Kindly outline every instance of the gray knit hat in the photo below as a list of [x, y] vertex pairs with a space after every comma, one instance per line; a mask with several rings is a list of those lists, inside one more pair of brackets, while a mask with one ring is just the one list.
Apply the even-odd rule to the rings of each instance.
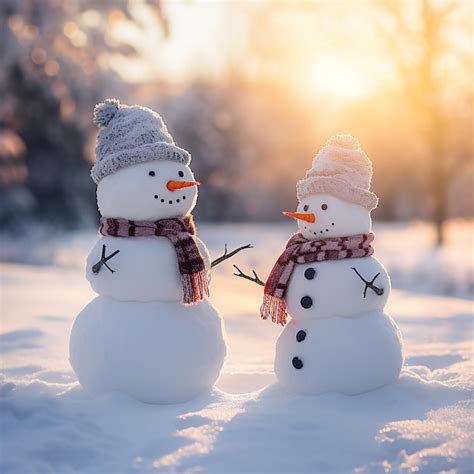
[[135, 164], [158, 160], [166, 160], [177, 161], [186, 165], [190, 164], [191, 156], [187, 151], [175, 145], [173, 139], [159, 114], [147, 108], [136, 105], [131, 106], [123, 105], [116, 99], [107, 99], [103, 102], [95, 106], [93, 118], [94, 122], [100, 129], [97, 139], [96, 150], [96, 162], [91, 171], [91, 176], [96, 184], [104, 177], [124, 167]]
[[297, 182], [297, 195], [300, 200], [310, 195], [320, 193], [329, 194], [342, 199], [365, 207], [371, 210], [377, 207], [378, 199], [376, 195], [369, 190], [372, 176], [372, 164], [356, 139], [350, 135], [337, 135], [330, 138], [330, 139], [313, 160], [312, 168], [307, 171], [305, 178]]

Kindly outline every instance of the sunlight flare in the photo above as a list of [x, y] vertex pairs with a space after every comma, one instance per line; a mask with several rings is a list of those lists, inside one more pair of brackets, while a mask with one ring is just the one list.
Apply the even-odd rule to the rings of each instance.
[[348, 61], [344, 58], [339, 58], [330, 56], [320, 58], [315, 62], [308, 66], [307, 76], [308, 90], [316, 95], [328, 95], [341, 98], [356, 98], [364, 95], [369, 92], [371, 79], [367, 75], [364, 69], [352, 62]]

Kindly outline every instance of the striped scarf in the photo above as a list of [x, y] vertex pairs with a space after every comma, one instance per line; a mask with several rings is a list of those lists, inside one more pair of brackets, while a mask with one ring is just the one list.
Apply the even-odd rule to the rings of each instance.
[[160, 236], [169, 239], [175, 248], [184, 295], [183, 302], [187, 304], [194, 303], [202, 300], [205, 296], [209, 296], [208, 280], [204, 261], [197, 246], [194, 236], [196, 232], [192, 216], [188, 215], [183, 218], [173, 218], [154, 221], [136, 221], [101, 217], [99, 230], [100, 234], [116, 237], [127, 237]]
[[286, 310], [285, 297], [290, 279], [296, 264], [314, 263], [326, 260], [336, 260], [350, 258], [358, 258], [372, 255], [374, 250], [371, 244], [375, 237], [373, 233], [357, 235], [346, 237], [311, 240], [307, 239], [300, 233], [296, 233], [288, 240], [285, 249], [276, 262], [266, 282], [264, 290], [264, 300], [260, 310], [263, 319], [271, 318], [272, 322], [286, 325]]

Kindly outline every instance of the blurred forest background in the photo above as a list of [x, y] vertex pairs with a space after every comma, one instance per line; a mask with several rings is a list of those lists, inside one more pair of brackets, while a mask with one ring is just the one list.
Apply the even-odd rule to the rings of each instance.
[[231, 1], [225, 2], [133, 0], [0, 0], [0, 226], [15, 232], [41, 222], [58, 229], [71, 229], [96, 225], [95, 188], [88, 174], [94, 155], [95, 130], [91, 121], [93, 105], [107, 97], [117, 97], [124, 103], [138, 103], [159, 110], [178, 144], [192, 152], [195, 175], [203, 184], [195, 216], [208, 221], [278, 220], [281, 210], [296, 206], [295, 184], [304, 174], [316, 152], [332, 133], [350, 133], [358, 137], [375, 166], [373, 187], [382, 202], [374, 217], [387, 220], [430, 219], [437, 225], [437, 243], [443, 242], [443, 222], [449, 217], [473, 217], [473, 158], [473, 3], [469, 1], [412, 0], [306, 1]]

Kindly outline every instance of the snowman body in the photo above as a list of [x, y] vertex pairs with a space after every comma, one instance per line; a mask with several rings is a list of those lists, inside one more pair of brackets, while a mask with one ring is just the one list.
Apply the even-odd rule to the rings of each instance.
[[[390, 291], [390, 279], [383, 265], [372, 255], [361, 258], [349, 258], [296, 265], [289, 282], [285, 297], [286, 308], [291, 320], [285, 327], [277, 342], [274, 368], [278, 380], [288, 391], [301, 394], [318, 394], [331, 391], [352, 395], [372, 390], [397, 380], [403, 363], [401, 334], [394, 321], [384, 310]], [[314, 222], [298, 221], [300, 232], [308, 239], [319, 239], [370, 233], [371, 221], [369, 212], [362, 207], [325, 194], [316, 194], [301, 200], [298, 209], [300, 216], [314, 215]], [[361, 277], [377, 286], [377, 293], [365, 285]]]
[[[129, 238], [104, 236], [98, 239], [87, 259], [86, 277], [94, 291], [100, 295], [123, 301], [132, 301], [147, 302], [151, 301], [178, 302], [183, 301], [183, 292], [175, 250], [173, 245], [166, 237], [137, 237]], [[96, 274], [92, 270], [94, 264], [100, 260], [102, 249], [105, 244], [108, 253], [119, 250], [118, 254], [110, 261], [110, 267], [114, 270], [113, 274], [105, 269]], [[210, 268], [210, 257], [206, 247], [202, 241], [195, 237], [200, 253], [206, 263], [206, 268]]]
[[[187, 401], [212, 386], [217, 379], [226, 354], [226, 350], [222, 320], [207, 299], [188, 305], [183, 304], [183, 291], [176, 252], [171, 242], [166, 237], [117, 237], [105, 236], [98, 239], [87, 260], [86, 277], [99, 296], [86, 306], [76, 318], [70, 336], [70, 362], [82, 386], [92, 394], [115, 390], [126, 393], [139, 400], [151, 403], [175, 403]], [[198, 190], [192, 186], [169, 190], [169, 183], [194, 182], [194, 177], [188, 166], [170, 161], [154, 161], [125, 167], [102, 179], [98, 184], [97, 199], [101, 216], [139, 221], [152, 221], [186, 215], [194, 208]], [[97, 273], [92, 268], [100, 259], [104, 245], [108, 256], [118, 250], [117, 254], [107, 262], [109, 269], [103, 265]], [[209, 254], [204, 244], [194, 236], [209, 275], [210, 265]]]
[[[298, 265], [294, 270], [287, 292], [286, 302], [288, 311], [292, 318], [281, 334], [276, 344], [275, 372], [281, 384], [300, 394], [317, 394], [329, 391], [352, 394], [365, 392], [397, 380], [403, 360], [402, 356], [400, 332], [390, 316], [383, 312], [391, 285], [385, 269], [375, 257], [365, 257]], [[378, 273], [377, 284], [385, 290], [380, 297], [368, 288], [364, 299], [364, 288], [353, 267], [370, 280]]]

